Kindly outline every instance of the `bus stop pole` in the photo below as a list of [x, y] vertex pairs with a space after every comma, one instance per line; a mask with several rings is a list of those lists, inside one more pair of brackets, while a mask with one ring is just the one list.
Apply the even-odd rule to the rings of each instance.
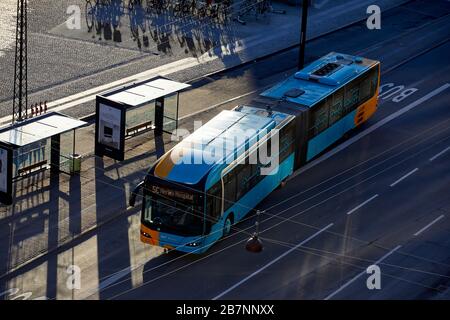
[[308, 5], [309, 0], [303, 0], [302, 11], [301, 29], [300, 36], [300, 44], [299, 53], [298, 66], [298, 70], [299, 70], [303, 69], [304, 65], [305, 55], [306, 33], [307, 25]]
[[163, 132], [164, 119], [164, 96], [160, 98], [156, 99], [155, 104], [155, 136], [161, 136]]
[[50, 144], [51, 148], [50, 153], [50, 172], [54, 174], [59, 174], [60, 170], [60, 159], [61, 149], [60, 142], [61, 144], [60, 134], [59, 134], [52, 136], [50, 139]]

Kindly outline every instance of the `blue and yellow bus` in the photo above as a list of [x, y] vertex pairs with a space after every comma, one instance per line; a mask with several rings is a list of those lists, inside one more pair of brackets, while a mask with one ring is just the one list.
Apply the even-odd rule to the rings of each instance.
[[[149, 171], [144, 180], [134, 191], [129, 203], [133, 204], [136, 196], [142, 190], [143, 199], [141, 229], [141, 242], [186, 252], [203, 253], [222, 237], [230, 234], [232, 225], [237, 223], [296, 170], [319, 155], [350, 131], [368, 120], [377, 109], [380, 74], [380, 62], [347, 54], [331, 53], [314, 62], [295, 74], [259, 95], [249, 103], [220, 113], [179, 143], [158, 160]], [[278, 148], [273, 152], [274, 138]]]

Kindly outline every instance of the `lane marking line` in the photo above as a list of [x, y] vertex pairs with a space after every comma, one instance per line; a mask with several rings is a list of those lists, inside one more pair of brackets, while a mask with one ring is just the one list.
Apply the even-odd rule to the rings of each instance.
[[414, 234], [414, 236], [418, 236], [419, 235], [429, 228], [434, 224], [446, 216], [443, 214], [437, 218], [421, 229]]
[[391, 184], [390, 183], [390, 187], [394, 187], [395, 185], [399, 183], [405, 179], [409, 176], [413, 174], [420, 169], [416, 168], [414, 169], [397, 180]]
[[429, 159], [429, 161], [433, 161], [440, 156], [446, 152], [450, 150], [450, 146], [446, 148], [440, 152]]
[[82, 298], [84, 299], [88, 298], [97, 293], [102, 291], [115, 283], [134, 271], [135, 270], [143, 266], [146, 262], [143, 262], [138, 264], [134, 266], [130, 266], [111, 274], [108, 277], [100, 279], [100, 282], [96, 288], [91, 288], [86, 295], [86, 298]]
[[289, 254], [317, 236], [328, 229], [332, 226], [333, 226], [333, 223], [331, 223], [315, 233], [303, 241], [282, 254], [265, 265], [240, 281], [226, 290], [214, 297], [212, 300], [216, 300], [219, 299], [233, 290], [240, 286], [244, 283], [269, 267]]
[[419, 99], [411, 103], [399, 110], [393, 113], [379, 121], [350, 139], [337, 146], [331, 150], [315, 160], [304, 166], [298, 170], [288, 178], [288, 182], [289, 181], [294, 178], [298, 175], [326, 160], [341, 151], [345, 149], [351, 145], [374, 131], [382, 126], [386, 124], [430, 99], [444, 91], [450, 87], [450, 83], [447, 83], [436, 89]]
[[[357, 280], [357, 279], [366, 274], [366, 270], [363, 270], [362, 272], [358, 274], [353, 278], [336, 290], [323, 299], [325, 300], [329, 300], [337, 294], [343, 290]], [[387, 258], [396, 251], [401, 248], [401, 245], [399, 245], [393, 249], [389, 252], [383, 256], [373, 264], [377, 265]]]
[[375, 195], [365, 201], [352, 209], [346, 213], [348, 214], [346, 215], [349, 215], [356, 211], [365, 205], [373, 200], [379, 196], [380, 195], [376, 194]]

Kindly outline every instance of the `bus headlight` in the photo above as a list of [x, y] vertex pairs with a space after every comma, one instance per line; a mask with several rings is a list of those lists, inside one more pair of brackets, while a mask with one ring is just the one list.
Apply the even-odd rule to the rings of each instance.
[[147, 238], [151, 238], [151, 235], [143, 231], [139, 232], [141, 233], [141, 235]]
[[197, 247], [201, 245], [201, 242], [199, 241], [196, 241], [186, 244], [187, 247]]

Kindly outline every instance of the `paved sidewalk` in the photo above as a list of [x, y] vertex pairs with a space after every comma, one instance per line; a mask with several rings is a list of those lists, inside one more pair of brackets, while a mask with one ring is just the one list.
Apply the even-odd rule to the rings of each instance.
[[[81, 234], [106, 222], [120, 215], [126, 214], [128, 197], [130, 189], [142, 179], [149, 167], [156, 160], [155, 141], [151, 138], [151, 134], [147, 133], [130, 141], [127, 145], [127, 158], [124, 162], [118, 163], [108, 158], [102, 159], [89, 154], [83, 159], [80, 174], [70, 176], [62, 173], [58, 176], [51, 176], [49, 172], [43, 172], [20, 181], [15, 186], [16, 197], [14, 205], [8, 207], [0, 206], [0, 276], [50, 250], [55, 249], [61, 245], [69, 242]], [[78, 151], [88, 151], [93, 145], [93, 125], [78, 132]], [[166, 137], [166, 146], [171, 145]]]
[[[105, 39], [103, 34], [100, 41], [94, 30], [88, 33], [83, 15], [81, 30], [68, 30], [65, 22], [55, 21], [53, 26], [48, 23], [43, 23], [48, 29], [35, 27], [36, 31], [29, 34], [30, 59], [29, 64], [29, 77], [30, 103], [43, 100], [52, 101], [127, 77], [131, 77], [143, 71], [158, 68], [158, 73], [166, 69], [162, 66], [179, 61], [183, 63], [164, 71], [165, 75], [176, 75], [178, 80], [187, 81], [202, 75], [250, 61], [299, 43], [298, 33], [292, 30], [299, 30], [300, 7], [292, 7], [274, 2], [275, 9], [286, 9], [286, 14], [269, 14], [267, 18], [255, 19], [247, 16], [248, 23], [244, 26], [234, 21], [224, 25], [191, 19], [160, 21], [154, 22], [152, 16], [146, 24], [148, 46], [144, 45], [144, 36], [141, 31], [138, 37], [142, 46], [138, 46], [139, 41], [133, 41], [127, 16], [122, 17], [119, 27], [122, 34], [120, 43]], [[327, 2], [326, 5], [311, 9], [307, 37], [310, 39], [365, 18], [367, 6], [377, 3], [384, 11], [408, 1], [406, 0], [341, 0]], [[13, 74], [13, 48], [9, 47], [0, 58], [0, 110], [3, 116], [10, 112], [11, 105], [10, 100], [12, 93], [11, 78]], [[162, 24], [166, 25], [163, 39], [158, 38], [153, 39], [149, 32]], [[94, 104], [90, 103], [74, 109], [77, 117], [93, 111]], [[46, 12], [35, 3], [31, 5], [30, 19], [35, 14]], [[56, 16], [64, 15], [67, 7], [59, 5], [54, 10]], [[75, 0], [70, 4], [79, 5], [83, 12], [85, 0]]]

